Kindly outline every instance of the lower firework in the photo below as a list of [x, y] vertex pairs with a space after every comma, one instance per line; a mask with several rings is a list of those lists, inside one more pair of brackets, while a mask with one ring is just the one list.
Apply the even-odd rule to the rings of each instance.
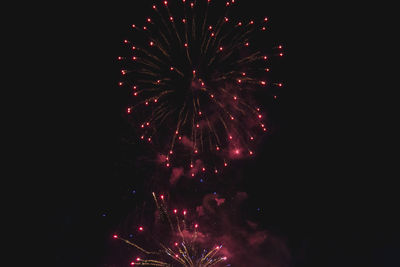
[[[187, 214], [186, 210], [182, 211], [183, 217], [178, 216], [177, 208], [172, 211], [174, 219], [172, 219], [166, 205], [165, 198], [162, 194], [160, 197], [160, 201], [158, 201], [156, 195], [152, 193], [159, 213], [160, 219], [167, 224], [173, 237], [176, 241], [171, 242], [170, 240], [162, 242], [158, 238], [150, 237], [154, 240], [158, 247], [157, 251], [150, 251], [137, 244], [137, 243], [114, 234], [113, 238], [123, 241], [140, 252], [143, 257], [138, 257], [129, 264], [133, 265], [160, 266], [168, 267], [179, 266], [190, 267], [231, 266], [226, 264], [227, 257], [220, 254], [222, 245], [215, 245], [209, 249], [205, 249], [201, 247], [202, 242], [198, 242], [199, 235], [204, 235], [198, 232], [198, 223], [194, 224], [192, 227], [188, 227], [186, 220]], [[145, 231], [141, 225], [138, 229], [140, 231]]]

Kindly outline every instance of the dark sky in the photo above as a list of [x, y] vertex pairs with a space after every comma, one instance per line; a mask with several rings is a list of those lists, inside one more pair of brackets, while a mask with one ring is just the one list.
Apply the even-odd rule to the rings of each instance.
[[[265, 149], [251, 162], [239, 163], [239, 173], [249, 179], [237, 182], [237, 191], [245, 191], [250, 195], [252, 208], [260, 207], [266, 212], [258, 218], [264, 227], [284, 237], [293, 256], [293, 266], [399, 266], [399, 230], [394, 227], [399, 221], [395, 218], [395, 188], [390, 185], [392, 177], [381, 157], [382, 151], [367, 126], [369, 121], [378, 119], [359, 111], [364, 104], [360, 96], [359, 83], [353, 79], [354, 58], [352, 51], [358, 49], [352, 42], [357, 24], [347, 24], [353, 11], [340, 4], [294, 4], [283, 1], [260, 5], [258, 0], [242, 3], [246, 10], [271, 17], [271, 31], [286, 47], [283, 72], [285, 87], [278, 106], [274, 110], [279, 131], [264, 142]], [[143, 177], [149, 164], [135, 161], [142, 153], [140, 146], [127, 146], [120, 141], [127, 128], [121, 114], [124, 98], [115, 86], [119, 76], [116, 60], [127, 26], [136, 21], [146, 9], [133, 1], [115, 1], [108, 4], [79, 5], [64, 3], [49, 10], [42, 21], [27, 31], [27, 38], [31, 43], [36, 62], [45, 64], [33, 70], [45, 91], [37, 116], [39, 122], [28, 127], [37, 134], [35, 151], [44, 151], [35, 167], [39, 169], [40, 177], [34, 184], [40, 187], [40, 205], [44, 210], [39, 216], [44, 219], [45, 242], [50, 246], [45, 258], [53, 266], [101, 266], [110, 235], [129, 211], [146, 193]], [[131, 195], [133, 189], [137, 190], [137, 195]]]

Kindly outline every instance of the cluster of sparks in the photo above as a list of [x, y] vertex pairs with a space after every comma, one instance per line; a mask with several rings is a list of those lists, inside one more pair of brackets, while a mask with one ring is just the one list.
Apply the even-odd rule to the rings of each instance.
[[[137, 257], [130, 263], [132, 266], [136, 265], [141, 266], [145, 265], [150, 266], [158, 266], [171, 267], [175, 266], [192, 267], [202, 267], [215, 266], [227, 260], [227, 256], [219, 256], [222, 245], [217, 245], [208, 250], [199, 248], [196, 238], [198, 237], [198, 229], [199, 225], [197, 223], [192, 226], [190, 237], [189, 237], [183, 233], [189, 230], [186, 220], [187, 210], [182, 210], [183, 218], [178, 217], [178, 210], [174, 208], [173, 213], [176, 220], [171, 219], [170, 213], [167, 208], [164, 195], [160, 195], [160, 202], [153, 192], [153, 197], [161, 216], [164, 216], [171, 230], [180, 240], [172, 242], [171, 246], [166, 244], [168, 243], [158, 242], [160, 249], [156, 251], [148, 251], [134, 242], [116, 235], [112, 235], [114, 239], [122, 240], [142, 253], [145, 257]], [[144, 230], [144, 226], [138, 227], [138, 231], [143, 232]], [[223, 265], [227, 267], [231, 265]]]
[[[133, 38], [124, 40], [124, 45], [131, 55], [117, 58], [122, 63], [120, 87], [128, 88], [132, 97], [132, 103], [128, 105], [126, 111], [130, 120], [139, 125], [140, 139], [150, 143], [158, 143], [163, 157], [162, 163], [167, 169], [178, 164], [204, 172], [208, 171], [216, 174], [224, 167], [228, 166], [229, 160], [246, 156], [253, 156], [255, 152], [255, 140], [259, 135], [268, 131], [264, 113], [252, 98], [252, 93], [257, 90], [263, 90], [272, 87], [283, 87], [282, 83], [268, 81], [269, 58], [283, 56], [283, 47], [278, 45], [268, 54], [263, 53], [253, 46], [250, 40], [255, 33], [266, 32], [268, 19], [241, 21], [228, 17], [228, 11], [238, 1], [232, 0], [225, 3], [224, 12], [220, 18], [215, 18], [210, 14], [217, 4], [210, 0], [194, 1], [178, 0], [173, 3], [166, 1], [152, 5], [153, 16], [147, 18], [142, 26], [132, 24]], [[192, 171], [190, 176], [195, 176], [197, 172]]]

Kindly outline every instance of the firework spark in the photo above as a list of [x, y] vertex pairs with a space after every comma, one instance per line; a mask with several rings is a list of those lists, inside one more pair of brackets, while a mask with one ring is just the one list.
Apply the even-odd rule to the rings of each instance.
[[[126, 112], [130, 121], [138, 126], [139, 138], [145, 142], [157, 144], [165, 159], [162, 163], [167, 169], [177, 165], [187, 168], [199, 159], [207, 170], [216, 174], [227, 165], [228, 160], [252, 156], [255, 154], [256, 138], [269, 130], [265, 121], [265, 112], [261, 110], [254, 98], [256, 92], [263, 91], [273, 87], [282, 87], [282, 83], [269, 82], [270, 58], [283, 56], [283, 50], [281, 45], [274, 47], [268, 54], [256, 49], [260, 42], [251, 42], [252, 38], [258, 34], [265, 34], [267, 28], [268, 18], [243, 21], [229, 16], [231, 10], [238, 2], [233, 0], [224, 3], [207, 0], [201, 1], [182, 1], [166, 1], [152, 5], [152, 13], [141, 25], [132, 24], [132, 36], [123, 42], [125, 47], [129, 49], [128, 56], [117, 58], [122, 64], [120, 86], [130, 89], [132, 103], [128, 105]], [[190, 176], [195, 176], [196, 172], [190, 172]]]
[[[199, 235], [198, 228], [199, 226], [196, 222], [190, 229], [186, 221], [187, 214], [187, 210], [182, 211], [183, 218], [178, 217], [178, 210], [174, 209], [172, 212], [175, 218], [171, 218], [170, 213], [167, 208], [164, 195], [161, 195], [158, 200], [156, 196], [153, 192], [153, 197], [160, 215], [167, 223], [174, 236], [180, 239], [179, 242], [175, 241], [170, 245], [166, 245], [172, 242], [164, 242], [157, 241], [159, 248], [157, 251], [150, 251], [145, 249], [141, 246], [134, 242], [113, 234], [113, 238], [123, 241], [141, 252], [145, 256], [142, 258], [138, 257], [130, 263], [133, 265], [159, 266], [170, 267], [176, 266], [191, 267], [198, 267], [219, 266], [227, 260], [227, 256], [220, 256], [222, 245], [216, 245], [209, 249], [201, 249], [196, 241]], [[144, 231], [144, 229], [141, 225], [138, 229], [140, 231]], [[222, 265], [226, 267], [230, 265]]]

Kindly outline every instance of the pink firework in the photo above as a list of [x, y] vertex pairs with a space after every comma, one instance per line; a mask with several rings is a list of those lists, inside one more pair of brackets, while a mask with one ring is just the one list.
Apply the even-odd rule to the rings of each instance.
[[[149, 6], [149, 16], [144, 20], [142, 25], [136, 24], [130, 28], [131, 37], [122, 41], [129, 55], [118, 57], [118, 61], [121, 65], [121, 80], [118, 85], [131, 91], [131, 102], [126, 109], [127, 116], [130, 122], [137, 127], [140, 139], [156, 147], [160, 153], [166, 156], [162, 164], [165, 168], [187, 166], [192, 162], [200, 160], [205, 169], [215, 174], [226, 166], [230, 160], [246, 157], [252, 157], [255, 153], [258, 137], [268, 131], [265, 111], [260, 110], [257, 98], [273, 87], [282, 87], [284, 83], [272, 81], [269, 75], [271, 58], [280, 58], [284, 55], [282, 44], [265, 51], [256, 47], [266, 47], [259, 41], [251, 41], [260, 35], [262, 40], [267, 37], [267, 18], [245, 20], [229, 16], [231, 8], [236, 8], [238, 1], [221, 2], [205, 0], [196, 2], [178, 1], [163, 1]], [[192, 172], [188, 172], [190, 178], [196, 175]]]

